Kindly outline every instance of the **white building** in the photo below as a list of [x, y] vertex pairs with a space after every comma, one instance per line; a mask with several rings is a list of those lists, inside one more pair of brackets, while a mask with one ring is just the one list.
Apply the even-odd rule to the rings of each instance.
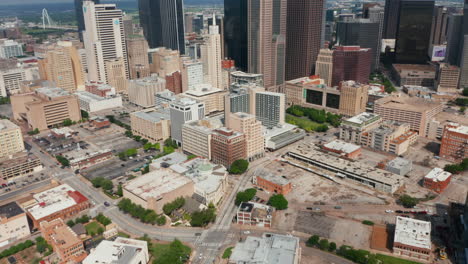
[[30, 235], [30, 231], [28, 221], [25, 213], [23, 209], [15, 202], [11, 202], [0, 206], [0, 247], [3, 247], [16, 241], [24, 238]]
[[117, 9], [115, 4], [96, 4], [92, 1], [83, 1], [83, 12], [86, 30], [83, 33], [84, 42], [85, 46], [88, 72], [88, 80], [95, 80], [110, 83], [107, 76], [113, 74], [108, 71], [107, 63], [111, 63], [119, 59], [123, 59], [123, 61], [127, 80], [129, 75], [128, 68], [128, 62], [125, 37], [123, 25], [123, 13], [121, 9]]
[[171, 131], [171, 138], [177, 141], [179, 145], [182, 143], [182, 126], [186, 123], [191, 121], [200, 120], [204, 118], [205, 114], [205, 104], [202, 102], [198, 102], [192, 99], [186, 98], [181, 98], [181, 99], [170, 104], [170, 109]]
[[219, 26], [216, 25], [216, 18], [213, 13], [213, 24], [209, 26], [209, 34], [206, 36], [204, 48], [201, 50], [206, 52], [206, 54], [202, 54], [202, 58], [206, 58], [206, 63], [205, 67], [207, 67], [207, 76], [206, 81], [210, 83], [213, 87], [218, 88], [222, 88], [222, 76], [221, 53], [221, 40], [219, 32]]
[[394, 239], [393, 248], [394, 253], [405, 257], [412, 258], [420, 260], [429, 261], [430, 259], [432, 242], [431, 244], [431, 223], [429, 222], [414, 219], [407, 217], [403, 217], [397, 216], [396, 223]]
[[191, 89], [195, 85], [200, 84], [204, 82], [203, 65], [202, 61], [196, 60], [186, 60], [182, 62], [182, 83], [183, 87], [182, 91], [184, 92]]
[[19, 43], [13, 40], [5, 39], [1, 40], [0, 39], [1, 44], [0, 45], [0, 58], [4, 58], [5, 59], [13, 57], [21, 56], [25, 55], [23, 53], [22, 44]]
[[148, 250], [147, 242], [145, 241], [133, 239], [119, 237], [114, 241], [103, 240], [95, 249], [93, 249], [90, 253], [83, 261], [83, 264], [145, 264], [149, 262], [150, 256]]
[[109, 97], [103, 97], [84, 91], [79, 91], [75, 93], [78, 97], [80, 109], [89, 112], [93, 112], [120, 107], [122, 107], [122, 99], [120, 95]]
[[8, 95], [15, 94], [20, 92], [21, 83], [24, 81], [30, 81], [39, 79], [39, 70], [37, 66], [34, 66], [18, 64], [14, 66], [12, 65], [7, 67], [0, 69], [0, 96], [5, 97]]

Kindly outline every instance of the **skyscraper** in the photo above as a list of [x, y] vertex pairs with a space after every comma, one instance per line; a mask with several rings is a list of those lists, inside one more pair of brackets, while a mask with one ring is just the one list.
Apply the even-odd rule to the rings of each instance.
[[139, 36], [137, 37], [132, 35], [127, 39], [128, 53], [129, 65], [130, 77], [133, 79], [139, 79], [145, 77], [150, 76], [150, 69], [148, 57], [148, 46], [147, 42], [143, 37]]
[[385, 3], [384, 21], [383, 38], [386, 39], [395, 39], [396, 37], [397, 30], [400, 4], [401, 0], [386, 0]]
[[78, 31], [80, 35], [80, 39], [82, 40], [82, 31], [86, 30], [85, 29], [85, 26], [83, 10], [83, 2], [86, 1], [91, 1], [95, 3], [95, 4], [99, 4], [100, 0], [74, 0], [75, 8], [75, 12], [77, 21]]
[[227, 57], [234, 60], [236, 67], [243, 71], [247, 71], [248, 67], [248, 53], [247, 34], [248, 26], [247, 6], [248, 0], [224, 0], [224, 31], [225, 57]]
[[264, 75], [264, 85], [267, 90], [277, 92], [283, 89], [285, 82], [285, 67], [286, 45], [286, 24], [287, 0], [248, 0], [248, 71], [252, 73], [259, 73]]
[[147, 41], [150, 48], [165, 47], [170, 49], [177, 50], [182, 54], [185, 54], [184, 22], [183, 7], [183, 0], [139, 0], [138, 4], [139, 8], [140, 23], [141, 23]]
[[370, 48], [373, 57], [372, 62], [371, 69], [374, 70], [378, 68], [380, 56], [379, 37], [379, 28], [380, 24], [378, 22], [374, 22], [369, 19], [354, 19], [350, 20], [344, 21], [337, 23], [336, 37], [337, 45], [342, 46], [351, 46], [355, 45], [364, 48]]
[[430, 44], [433, 45], [440, 45], [445, 43], [446, 41], [447, 28], [448, 20], [449, 15], [446, 7], [440, 6], [436, 6], [434, 12], [433, 20], [431, 30]]
[[205, 104], [188, 98], [181, 98], [181, 99], [170, 104], [170, 109], [171, 131], [171, 139], [176, 140], [179, 145], [182, 141], [182, 128], [184, 124], [189, 122], [203, 119], [205, 115]]
[[269, 92], [257, 92], [254, 99], [255, 101], [255, 116], [262, 124], [268, 128], [272, 128], [285, 122], [285, 94], [281, 93]]
[[123, 26], [123, 13], [121, 9], [117, 9], [116, 4], [95, 4], [91, 1], [85, 1], [83, 7], [86, 29], [83, 34], [86, 52], [88, 75], [88, 80], [99, 81], [109, 83], [109, 74], [107, 70], [115, 67], [106, 67], [107, 62], [119, 60], [124, 64], [120, 68], [124, 69], [125, 78], [128, 78], [128, 67], [126, 43]]
[[434, 8], [434, 0], [402, 0], [400, 3], [395, 52], [395, 59], [397, 63], [403, 63], [422, 64], [427, 62], [432, 23]]
[[288, 0], [287, 7], [287, 28], [286, 67], [285, 80], [290, 80], [310, 75], [314, 72], [315, 64], [318, 54], [323, 42], [323, 37], [325, 4], [325, 0], [317, 0], [313, 1], [307, 0]]
[[221, 38], [219, 32], [219, 28], [216, 24], [216, 19], [214, 14], [213, 16], [213, 24], [209, 26], [209, 33], [205, 41], [206, 49], [206, 60], [207, 62], [205, 66], [207, 68], [208, 78], [206, 81], [210, 83], [213, 87], [218, 88], [222, 88], [222, 69], [221, 60], [222, 56], [221, 43]]
[[345, 81], [350, 80], [356, 81], [360, 83], [368, 83], [370, 72], [370, 68], [372, 57], [371, 49], [361, 48], [358, 46], [337, 46], [333, 53], [333, 61], [332, 86], [338, 86], [341, 81]]
[[326, 85], [328, 86], [332, 86], [333, 63], [333, 52], [335, 51], [328, 49], [321, 49], [319, 53], [317, 61], [316, 60], [315, 75], [316, 75], [323, 79]]
[[459, 14], [453, 14], [448, 17], [447, 40], [447, 47], [445, 61], [452, 65], [460, 66], [461, 48], [460, 46], [462, 41], [462, 34], [459, 33], [462, 31], [463, 19], [463, 15]]

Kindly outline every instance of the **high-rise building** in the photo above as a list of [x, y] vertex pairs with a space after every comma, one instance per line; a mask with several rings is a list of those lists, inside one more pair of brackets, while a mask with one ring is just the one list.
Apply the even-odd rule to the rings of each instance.
[[328, 86], [332, 86], [333, 63], [333, 56], [334, 50], [326, 49], [321, 49], [316, 62], [315, 73], [315, 75], [323, 79], [326, 85]]
[[151, 76], [139, 79], [133, 80], [128, 80], [128, 97], [130, 102], [143, 107], [150, 107], [155, 105], [155, 94], [164, 91], [166, 88], [166, 80], [160, 77], [155, 74], [151, 75]]
[[180, 52], [176, 50], [173, 50], [162, 47], [162, 48], [151, 49], [149, 52], [150, 64], [151, 73], [156, 73], [163, 78], [167, 75], [171, 75], [173, 72], [180, 71]]
[[138, 3], [139, 8], [140, 24], [142, 25], [143, 31], [149, 46], [151, 48], [163, 47], [174, 50], [178, 50], [181, 54], [185, 54], [185, 48], [183, 4], [183, 0], [139, 0]]
[[[384, 8], [381, 7], [377, 5], [373, 6], [368, 9], [366, 18], [370, 19], [372, 22], [380, 24], [379, 25], [379, 29], [378, 42], [379, 42], [378, 46], [379, 50], [377, 51], [377, 55], [378, 53], [380, 58], [380, 54], [382, 51], [382, 44], [384, 25]], [[379, 69], [379, 64], [377, 66]]]
[[352, 81], [344, 81], [340, 83], [340, 97], [339, 110], [341, 115], [348, 116], [354, 116], [366, 111], [366, 107], [368, 99], [368, 92], [369, 86], [361, 84], [351, 80]]
[[459, 162], [464, 159], [468, 158], [468, 126], [464, 126], [459, 124], [451, 123], [445, 126], [441, 144], [439, 156], [445, 159], [452, 161]]
[[464, 16], [461, 14], [452, 14], [448, 16], [447, 37], [447, 48], [446, 52], [445, 61], [452, 65], [456, 65], [456, 66], [460, 67], [461, 51], [461, 47], [463, 36], [460, 32], [462, 32], [463, 20]]
[[279, 92], [284, 88], [285, 80], [286, 41], [286, 34], [287, 0], [281, 0], [271, 1], [267, 0], [248, 0], [248, 71], [252, 73], [258, 73], [263, 74], [264, 80], [264, 86], [268, 91]]
[[225, 56], [235, 61], [236, 66], [243, 71], [248, 71], [248, 7], [248, 0], [224, 0], [224, 32]]
[[156, 142], [165, 140], [170, 137], [170, 132], [171, 122], [169, 113], [167, 110], [157, 111], [153, 108], [152, 110], [151, 108], [140, 111], [131, 113], [130, 117], [132, 133], [154, 143]]
[[206, 49], [206, 53], [204, 57], [206, 57], [207, 63], [205, 66], [207, 69], [208, 77], [206, 81], [216, 88], [222, 88], [222, 69], [221, 60], [222, 56], [221, 43], [221, 37], [219, 33], [219, 28], [216, 24], [216, 19], [214, 14], [212, 20], [215, 23], [209, 26], [209, 33], [206, 37], [205, 42]]
[[230, 120], [228, 128], [242, 133], [245, 135], [246, 149], [246, 156], [249, 161], [257, 159], [265, 155], [265, 138], [263, 134], [263, 127], [260, 121], [257, 120], [255, 116], [247, 113], [238, 112], [230, 114], [229, 120]]
[[397, 34], [398, 24], [400, 5], [401, 0], [386, 0], [385, 2], [384, 23], [383, 38], [386, 39], [395, 39]]
[[372, 56], [371, 49], [362, 48], [358, 46], [337, 46], [333, 53], [333, 67], [332, 80], [331, 82], [332, 86], [337, 86], [341, 81], [348, 80], [352, 80], [356, 81], [360, 83], [368, 83], [369, 77], [371, 71], [370, 66], [371, 68]]
[[19, 93], [20, 91], [22, 81], [32, 81], [40, 79], [39, 68], [36, 66], [31, 66], [19, 65], [14, 61], [9, 61], [2, 65], [0, 63], [0, 96], [5, 97], [9, 95]]
[[[83, 7], [86, 30], [83, 34], [86, 52], [88, 75], [88, 80], [100, 81], [110, 83], [112, 79], [108, 70], [116, 70], [116, 61], [120, 60], [122, 65], [118, 66], [124, 71], [124, 78], [128, 80], [128, 63], [126, 43], [123, 26], [123, 13], [121, 9], [117, 9], [116, 4], [96, 4], [90, 1], [84, 1]], [[112, 61], [111, 65], [107, 65], [108, 61]], [[116, 72], [114, 72], [112, 77], [117, 76]], [[119, 87], [113, 85], [118, 91]]]
[[171, 138], [181, 145], [182, 141], [182, 128], [184, 124], [189, 122], [203, 119], [205, 115], [205, 105], [192, 99], [186, 98], [182, 98], [179, 100], [171, 103], [170, 106], [171, 133]]
[[428, 55], [431, 31], [434, 9], [434, 0], [401, 0], [399, 11], [399, 15], [395, 51], [395, 61], [398, 63], [404, 63], [423, 64], [428, 61]]
[[96, 4], [100, 4], [100, 0], [74, 0], [75, 13], [77, 21], [78, 31], [80, 35], [80, 39], [82, 40], [82, 31], [86, 30], [85, 29], [85, 26], [83, 8], [83, 2], [86, 1], [92, 1]]
[[179, 95], [182, 97], [190, 98], [199, 102], [203, 102], [205, 106], [205, 115], [218, 114], [224, 112], [224, 97], [227, 92], [216, 87], [214, 87], [209, 84], [199, 84], [194, 86], [189, 90]]
[[40, 61], [41, 73], [43, 73], [42, 79], [48, 80], [54, 82], [58, 88], [59, 87], [71, 92], [78, 90], [84, 90], [84, 84], [82, 68], [78, 52], [71, 42], [64, 42], [62, 41], [47, 51], [44, 59]]
[[220, 164], [226, 167], [226, 168], [230, 168], [233, 162], [240, 159], [246, 159], [246, 148], [245, 135], [241, 133], [223, 127], [217, 129], [213, 131], [211, 138], [211, 156], [213, 163]]
[[282, 93], [269, 92], [255, 92], [255, 99], [252, 98], [251, 100], [255, 100], [255, 115], [258, 120], [261, 121], [262, 125], [268, 128], [272, 128], [285, 122], [285, 95]]
[[182, 92], [185, 92], [191, 89], [196, 85], [201, 84], [204, 82], [203, 70], [203, 65], [201, 61], [195, 60], [184, 60], [182, 63]]
[[150, 69], [148, 57], [148, 45], [146, 40], [142, 37], [135, 37], [131, 36], [127, 40], [128, 55], [129, 65], [130, 79], [137, 79], [146, 77], [150, 76]]
[[462, 47], [461, 52], [460, 71], [460, 75], [459, 88], [464, 88], [468, 87], [468, 34], [466, 34], [462, 37], [463, 41], [463, 45], [460, 46]]
[[311, 75], [314, 71], [316, 60], [323, 42], [323, 33], [325, 5], [326, 1], [322, 0], [311, 1], [309, 0], [288, 0], [287, 5], [287, 25], [286, 68], [285, 79], [290, 80]]
[[24, 150], [24, 144], [22, 135], [20, 127], [8, 120], [0, 120], [0, 158], [5, 157]]
[[430, 44], [433, 45], [438, 45], [445, 44], [446, 40], [448, 21], [449, 14], [447, 8], [443, 6], [436, 6], [434, 9], [434, 13], [431, 30]]
[[105, 63], [105, 70], [107, 74], [107, 83], [115, 88], [118, 93], [128, 93], [127, 84], [128, 79], [127, 76], [127, 70], [124, 58], [120, 57], [116, 59], [107, 60]]
[[193, 23], [194, 14], [192, 13], [185, 13], [184, 17], [185, 29], [185, 33], [193, 33]]
[[374, 70], [379, 67], [380, 53], [380, 49], [379, 45], [380, 43], [379, 30], [380, 24], [369, 19], [355, 19], [351, 20], [343, 21], [337, 23], [336, 38], [337, 45], [342, 46], [359, 46], [362, 48], [367, 48], [371, 49], [372, 56], [372, 60], [371, 69]]

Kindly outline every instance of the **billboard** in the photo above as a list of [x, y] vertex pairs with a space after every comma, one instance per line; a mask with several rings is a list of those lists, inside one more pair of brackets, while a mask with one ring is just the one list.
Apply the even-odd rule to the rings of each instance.
[[435, 62], [439, 61], [443, 61], [445, 59], [446, 53], [446, 45], [436, 45], [438, 46], [433, 46], [432, 52], [431, 61]]

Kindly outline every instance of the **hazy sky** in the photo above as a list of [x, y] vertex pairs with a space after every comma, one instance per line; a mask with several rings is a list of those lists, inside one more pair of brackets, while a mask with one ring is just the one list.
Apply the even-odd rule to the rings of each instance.
[[[75, 1], [71, 0], [0, 0], [0, 5], [13, 4], [20, 4], [18, 3], [25, 4], [37, 4], [46, 3], [44, 4], [51, 3], [72, 3]], [[113, 0], [111, 1], [118, 3], [116, 2], [126, 1], [124, 2], [133, 1], [137, 1], [135, 0]], [[102, 0], [104, 1], [102, 2], [110, 1], [112, 0]]]

